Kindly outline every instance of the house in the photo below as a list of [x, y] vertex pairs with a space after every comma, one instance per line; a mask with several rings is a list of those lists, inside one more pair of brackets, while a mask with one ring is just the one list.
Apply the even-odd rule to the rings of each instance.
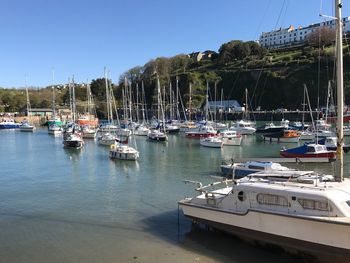
[[215, 111], [215, 108], [217, 111], [236, 112], [241, 112], [245, 111], [245, 108], [240, 106], [240, 105], [237, 100], [225, 100], [221, 101], [208, 101], [208, 105], [204, 104], [204, 109], [207, 109], [207, 107], [209, 111]]
[[[300, 45], [306, 42], [308, 35], [315, 31], [317, 28], [322, 27], [335, 28], [335, 20], [328, 20], [330, 21], [319, 22], [321, 23], [312, 24], [306, 27], [300, 27], [296, 28], [292, 25], [285, 29], [280, 28], [276, 30], [268, 32], [263, 32], [260, 36], [258, 41], [260, 45], [266, 48], [272, 49], [283, 48], [293, 46]], [[350, 31], [350, 17], [346, 17], [342, 19], [345, 34]]]
[[189, 58], [196, 62], [203, 61], [211, 60], [212, 56], [217, 53], [215, 51], [207, 50], [208, 51], [200, 52], [194, 52], [188, 55]]

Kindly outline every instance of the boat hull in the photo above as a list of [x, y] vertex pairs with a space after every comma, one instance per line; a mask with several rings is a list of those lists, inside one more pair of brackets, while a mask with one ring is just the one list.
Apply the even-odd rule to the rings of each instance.
[[69, 148], [78, 149], [83, 147], [83, 141], [73, 140], [67, 140], [63, 142], [65, 148]]
[[186, 132], [185, 134], [187, 138], [196, 138], [194, 139], [204, 138], [216, 136], [216, 134], [212, 133], [202, 133], [190, 132]]
[[291, 153], [282, 150], [281, 152], [280, 150], [280, 155], [287, 158], [324, 158], [335, 159], [336, 157], [336, 153], [334, 152], [316, 153], [304, 153], [306, 154]]
[[269, 142], [273, 142], [290, 143], [295, 143], [299, 142], [300, 137], [273, 137], [263, 136], [263, 140]]
[[238, 136], [240, 137], [223, 137], [223, 145], [228, 146], [240, 146], [242, 142], [242, 136]]
[[34, 127], [36, 126], [23, 126], [22, 128], [22, 126], [18, 129], [22, 132], [34, 132], [36, 128]]
[[0, 124], [0, 129], [16, 129], [20, 127], [20, 124]]
[[218, 142], [204, 141], [200, 141], [200, 145], [205, 147], [214, 148], [222, 148], [223, 144], [222, 142]]
[[137, 152], [129, 152], [125, 153], [111, 150], [109, 153], [109, 157], [112, 159], [126, 160], [133, 161], [137, 160], [139, 156], [139, 153]]
[[322, 253], [322, 259], [326, 255], [333, 258], [350, 260], [350, 227], [348, 223], [341, 223], [318, 219], [310, 219], [289, 215], [284, 215], [255, 211], [251, 210], [243, 214], [233, 213], [229, 211], [194, 205], [189, 203], [186, 199], [179, 202], [179, 206], [183, 211], [184, 215], [196, 221], [251, 240], [255, 240], [270, 244], [273, 244], [284, 248], [288, 251], [296, 252], [301, 251], [311, 254], [319, 255]]

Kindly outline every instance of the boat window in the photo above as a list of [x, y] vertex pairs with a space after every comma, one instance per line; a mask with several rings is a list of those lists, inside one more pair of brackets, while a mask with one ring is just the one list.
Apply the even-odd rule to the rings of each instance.
[[244, 201], [246, 198], [246, 196], [244, 192], [242, 191], [240, 191], [237, 196], [237, 197], [240, 201]]
[[258, 194], [256, 199], [259, 204], [270, 205], [284, 206], [288, 206], [288, 201], [286, 197], [277, 195], [269, 194], [260, 194], [262, 193]]
[[308, 152], [315, 152], [315, 151], [314, 147], [308, 147]]
[[345, 202], [348, 204], [346, 205], [350, 206], [350, 200], [349, 200]]
[[300, 205], [305, 209], [317, 210], [326, 211], [331, 211], [331, 207], [329, 205], [327, 201], [314, 200], [310, 199], [299, 198], [297, 199]]

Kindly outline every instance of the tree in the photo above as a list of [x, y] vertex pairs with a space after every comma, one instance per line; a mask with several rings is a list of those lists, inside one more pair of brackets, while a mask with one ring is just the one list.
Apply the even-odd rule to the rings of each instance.
[[234, 40], [229, 42], [222, 45], [219, 49], [219, 56], [218, 58], [219, 62], [224, 63], [232, 62], [233, 61], [242, 59], [246, 57], [250, 54], [250, 48], [249, 44], [245, 44], [244, 42], [238, 40]]
[[324, 26], [316, 28], [312, 33], [311, 33], [308, 35], [307, 40], [310, 46], [318, 46], [322, 49], [323, 49], [327, 46], [331, 45], [335, 40], [335, 33], [336, 33], [334, 29]]
[[257, 42], [253, 41], [249, 41], [244, 44], [249, 45], [250, 52], [250, 56], [255, 57], [259, 59], [263, 58], [267, 53], [267, 49], [259, 45]]
[[173, 72], [180, 71], [185, 72], [187, 67], [190, 62], [190, 58], [186, 55], [185, 54], [181, 54], [170, 58], [170, 66], [171, 72]]

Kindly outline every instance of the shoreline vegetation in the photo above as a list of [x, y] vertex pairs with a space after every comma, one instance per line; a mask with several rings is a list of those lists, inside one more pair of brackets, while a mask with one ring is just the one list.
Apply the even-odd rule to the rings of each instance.
[[[308, 87], [312, 109], [326, 105], [329, 82], [334, 90], [334, 48], [331, 42], [324, 43], [322, 47], [314, 46], [310, 41], [303, 45], [276, 50], [267, 50], [255, 42], [251, 41], [245, 42], [235, 40], [221, 45], [218, 52], [212, 51], [196, 52], [188, 55], [182, 54], [168, 58], [160, 57], [150, 61], [143, 66], [137, 66], [125, 72], [115, 84], [108, 80], [112, 87], [118, 109], [123, 107], [122, 96], [125, 85], [124, 79], [126, 78], [131, 86], [132, 96], [136, 99], [137, 87], [140, 96], [142, 84], [144, 88], [145, 103], [148, 110], [156, 109], [157, 92], [156, 87], [156, 73], [160, 78], [162, 96], [169, 97], [170, 90], [175, 93], [177, 81], [181, 100], [187, 109], [189, 96], [189, 86], [192, 85], [192, 109], [199, 111], [203, 106], [206, 98], [207, 82], [209, 87], [209, 100], [237, 100], [243, 107], [245, 103], [245, 88], [249, 93], [249, 109], [260, 109], [266, 111], [270, 111], [281, 108], [297, 111], [302, 109], [304, 84]], [[25, 88], [9, 89], [0, 88], [0, 113], [9, 112], [24, 113], [26, 105]], [[106, 110], [105, 95], [105, 80], [101, 78], [96, 78], [89, 83], [94, 98], [97, 115], [100, 119], [104, 119]], [[29, 95], [32, 108], [52, 108], [52, 86], [40, 88], [29, 88]], [[55, 84], [56, 106], [69, 106], [69, 93], [68, 84]], [[84, 112], [87, 103], [86, 94], [86, 83], [75, 83], [75, 94], [78, 112]], [[350, 71], [346, 70], [350, 65], [349, 45], [344, 47], [344, 86], [348, 88]], [[350, 90], [345, 88], [345, 104], [350, 104]]]

